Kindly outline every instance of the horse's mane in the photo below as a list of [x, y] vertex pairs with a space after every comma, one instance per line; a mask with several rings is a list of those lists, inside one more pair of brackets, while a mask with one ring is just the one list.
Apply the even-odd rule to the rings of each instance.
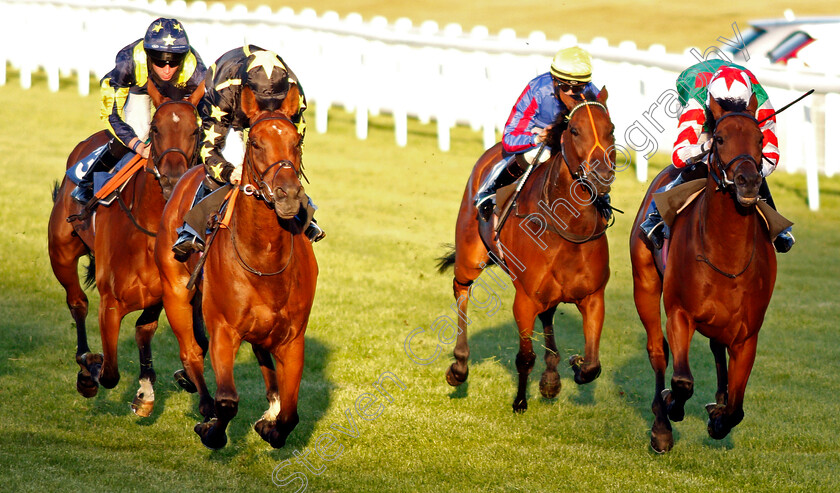
[[[560, 149], [562, 133], [568, 128], [568, 121], [566, 117], [571, 111], [570, 107], [567, 112], [561, 112], [557, 117], [552, 127], [547, 131], [546, 142], [548, 146], [556, 151]], [[592, 96], [589, 98], [578, 98], [573, 96], [576, 103], [587, 101], [597, 101], [596, 97]]]

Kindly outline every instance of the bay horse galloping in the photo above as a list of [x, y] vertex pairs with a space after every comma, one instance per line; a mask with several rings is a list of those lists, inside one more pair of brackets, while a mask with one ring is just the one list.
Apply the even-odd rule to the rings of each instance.
[[[205, 446], [218, 450], [227, 444], [226, 427], [237, 413], [239, 397], [234, 382], [233, 368], [235, 356], [243, 340], [251, 343], [264, 377], [269, 408], [255, 426], [255, 431], [275, 448], [281, 447], [298, 422], [297, 402], [304, 361], [304, 335], [314, 298], [318, 269], [312, 247], [295, 215], [301, 214], [308, 202], [299, 178], [301, 171], [301, 136], [289, 118], [297, 112], [300, 98], [293, 84], [280, 109], [273, 112], [259, 110], [253, 93], [246, 86], [242, 90], [242, 108], [250, 123], [241, 183], [226, 206], [227, 227], [219, 229], [207, 243], [202, 279], [195, 289], [187, 289], [187, 282], [196, 263], [197, 253], [185, 265], [174, 258], [171, 248], [177, 236], [176, 231], [190, 207], [195, 191], [206, 174], [201, 168], [188, 172], [175, 189], [172, 200], [166, 206], [155, 251], [162, 278], [166, 313], [180, 346], [186, 376], [199, 392], [199, 409], [205, 420], [194, 428]], [[211, 398], [204, 379], [203, 351], [194, 338], [194, 323], [199, 323], [190, 306], [194, 296], [200, 296], [204, 321], [210, 336], [210, 356], [217, 383], [215, 399]]]
[[[84, 207], [71, 198], [73, 183], [65, 177], [56, 193], [48, 228], [48, 249], [53, 272], [66, 291], [66, 301], [75, 323], [77, 334], [76, 362], [82, 367], [77, 376], [77, 390], [85, 397], [96, 396], [100, 384], [109, 389], [115, 387], [119, 380], [117, 345], [121, 321], [130, 312], [144, 310], [136, 323], [136, 340], [139, 350], [140, 372], [140, 387], [132, 404], [135, 413], [144, 417], [151, 414], [154, 403], [153, 385], [156, 377], [152, 364], [151, 343], [162, 307], [160, 279], [153, 257], [154, 237], [165, 203], [178, 179], [196, 162], [199, 127], [195, 105], [203, 94], [203, 84], [187, 101], [166, 101], [152, 89], [150, 95], [157, 110], [151, 122], [150, 134], [151, 138], [150, 158], [143, 169], [127, 180], [111, 207], [99, 205], [92, 216], [69, 223], [68, 216], [82, 212]], [[86, 327], [88, 300], [81, 286], [78, 273], [78, 259], [84, 255], [91, 255], [95, 263], [95, 282], [100, 295], [99, 322], [103, 354], [92, 353], [88, 345]], [[67, 169], [109, 140], [109, 134], [104, 129], [77, 145], [68, 158]]]
[[[559, 392], [561, 384], [557, 368], [559, 357], [553, 333], [553, 317], [558, 303], [574, 303], [582, 315], [585, 340], [585, 356], [573, 355], [570, 360], [576, 384], [588, 383], [600, 375], [599, 342], [604, 320], [604, 290], [609, 277], [609, 257], [606, 230], [610, 208], [604, 198], [608, 193], [615, 174], [614, 128], [606, 106], [607, 90], [603, 88], [595, 101], [579, 101], [559, 92], [562, 103], [570, 110], [566, 121], [560, 120], [549, 131], [547, 141], [552, 150], [551, 159], [536, 168], [525, 183], [514, 208], [515, 213], [501, 230], [498, 244], [488, 247], [495, 252], [492, 259], [498, 263], [499, 247], [507, 260], [501, 264], [512, 278], [516, 292], [513, 309], [519, 333], [520, 348], [515, 360], [519, 376], [517, 393], [513, 403], [515, 413], [527, 410], [526, 392], [527, 378], [536, 360], [531, 340], [537, 315], [544, 326], [546, 369], [539, 383], [542, 396], [553, 399]], [[469, 348], [466, 327], [467, 304], [472, 283], [492, 260], [479, 231], [489, 224], [478, 221], [474, 198], [481, 184], [501, 157], [501, 144], [496, 144], [481, 156], [474, 167], [464, 193], [457, 221], [454, 251], [440, 259], [440, 272], [454, 264], [454, 293], [459, 313], [459, 332], [454, 350], [455, 361], [446, 372], [446, 381], [453, 386], [461, 385], [468, 377]]]
[[[671, 421], [681, 421], [684, 416], [684, 404], [693, 394], [693, 380], [688, 361], [690, 343], [695, 330], [709, 338], [717, 369], [716, 402], [708, 405], [708, 433], [712, 438], [721, 439], [742, 420], [744, 393], [756, 354], [757, 337], [773, 292], [776, 275], [776, 258], [769, 234], [756, 210], [761, 180], [762, 136], [755, 118], [756, 100], [754, 95], [747, 107], [724, 107], [712, 97], [710, 101], [710, 110], [715, 123], [705, 190], [677, 216], [672, 226], [664, 272], [657, 268], [658, 261], [640, 234], [631, 234], [630, 247], [636, 308], [647, 333], [647, 350], [655, 375], [655, 391], [652, 407], [654, 418], [650, 445], [659, 453], [673, 448]], [[637, 215], [632, 231], [638, 232], [653, 192], [675, 175], [670, 166], [654, 179]], [[664, 381], [670, 348], [674, 362], [670, 389], [665, 389]], [[664, 296], [667, 342], [663, 337], [660, 316], [660, 298]]]

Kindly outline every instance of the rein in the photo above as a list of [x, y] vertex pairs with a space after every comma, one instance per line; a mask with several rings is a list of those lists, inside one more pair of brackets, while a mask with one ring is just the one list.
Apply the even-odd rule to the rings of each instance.
[[[595, 143], [587, 154], [587, 159], [581, 162], [576, 172], [572, 172], [570, 168], [571, 164], [566, 154], [562, 136], [561, 137], [561, 159], [566, 163], [573, 180], [579, 182], [589, 193], [594, 195], [588, 180], [588, 173], [592, 171], [589, 162], [593, 153], [600, 148], [606, 153], [606, 149], [600, 142], [594, 122], [594, 118], [591, 112], [590, 106], [600, 107], [605, 113], [609, 113], [606, 107], [598, 101], [584, 101], [573, 108], [565, 118], [568, 122], [578, 110], [585, 107], [587, 111], [589, 120], [595, 139]], [[561, 230], [552, 224], [547, 224], [545, 229], [572, 243], [581, 244], [597, 239], [606, 234], [607, 229], [613, 225], [616, 220], [613, 216], [613, 221], [609, 222], [599, 231], [599, 221], [596, 221], [591, 232], [587, 235], [580, 235]], [[541, 194], [541, 200], [549, 204], [549, 190], [552, 180], [552, 176], [558, 176], [560, 171], [554, 172], [557, 162], [556, 157], [546, 174]], [[519, 212], [517, 203], [517, 217], [521, 218], [526, 217]], [[603, 215], [598, 211], [598, 218]], [[595, 201], [591, 204], [595, 206]]]
[[[197, 162], [198, 153], [196, 151], [200, 143], [200, 139], [198, 133], [196, 133], [192, 160], [184, 150], [176, 147], [171, 147], [166, 149], [162, 152], [158, 153], [155, 139], [151, 139], [150, 156], [144, 171], [153, 175], [160, 185], [161, 174], [159, 170], [158, 164], [167, 153], [174, 152], [183, 156], [188, 169], [194, 166]], [[118, 188], [115, 193], [117, 202], [136, 228], [143, 233], [151, 237], [156, 237], [156, 232], [152, 232], [140, 225], [132, 211], [133, 211], [134, 202], [130, 208], [124, 201], [120, 190]], [[156, 111], [169, 104], [185, 104], [190, 106], [195, 116], [199, 116], [194, 105], [187, 101], [177, 100], [169, 100], [162, 103], [158, 106]], [[148, 167], [151, 162], [151, 168]]]
[[[728, 179], [726, 173], [734, 163], [738, 163], [734, 171], [737, 172], [740, 166], [746, 162], [751, 162], [760, 170], [760, 166], [753, 156], [748, 154], [740, 154], [724, 164], [719, 152], [716, 139], [713, 134], [711, 152], [713, 157], [711, 161], [717, 169], [721, 176], [719, 178], [715, 172], [710, 173], [717, 186], [716, 191], [729, 191], [730, 196], [733, 192], [734, 181]], [[703, 200], [704, 209], [701, 213], [699, 225], [700, 243], [700, 253], [696, 257], [696, 261], [705, 263], [716, 272], [730, 279], [734, 279], [743, 274], [750, 266], [755, 256], [758, 238], [758, 229], [754, 228], [752, 251], [746, 265], [738, 272], [733, 274], [725, 271], [714, 265], [706, 254], [705, 238], [706, 222], [708, 211], [708, 200]], [[759, 123], [752, 114], [741, 112], [731, 112], [723, 115], [715, 121], [715, 130], [720, 122], [726, 118], [733, 116], [739, 116], [749, 119], [758, 125]]]
[[[250, 181], [257, 183], [257, 186], [247, 183], [238, 188], [246, 195], [251, 196], [264, 202], [270, 206], [274, 205], [276, 196], [265, 180], [266, 175], [275, 168], [274, 174], [285, 168], [294, 169], [298, 180], [302, 173], [294, 167], [294, 163], [286, 158], [270, 164], [261, 174], [256, 171], [251, 154], [249, 145], [245, 157], [245, 170]], [[294, 235], [289, 230], [290, 242], [290, 251], [285, 265], [277, 271], [271, 272], [262, 272], [248, 264], [243, 257], [236, 242], [235, 214], [230, 221], [231, 243], [235, 252], [237, 261], [242, 268], [251, 273], [260, 277], [274, 276], [282, 273], [288, 268], [294, 255]], [[262, 122], [272, 120], [279, 120], [292, 121], [284, 116], [269, 116], [258, 120], [251, 125], [252, 129]]]

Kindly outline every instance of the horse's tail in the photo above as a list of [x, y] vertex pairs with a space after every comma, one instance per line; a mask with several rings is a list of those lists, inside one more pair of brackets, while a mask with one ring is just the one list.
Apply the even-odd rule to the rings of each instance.
[[53, 184], [53, 186], [51, 194], [53, 203], [57, 202], [58, 195], [60, 188], [60, 182], [56, 179]]
[[455, 264], [456, 252], [455, 245], [451, 243], [447, 244], [442, 244], [441, 246], [447, 249], [446, 253], [442, 256], [435, 259], [438, 260], [437, 267], [438, 272], [441, 274], [445, 273], [446, 270]]
[[83, 282], [86, 289], [91, 287], [95, 285], [95, 281], [96, 279], [95, 275], [96, 271], [95, 262], [95, 257], [90, 253], [87, 254], [88, 259], [88, 263], [85, 270], [84, 280]]

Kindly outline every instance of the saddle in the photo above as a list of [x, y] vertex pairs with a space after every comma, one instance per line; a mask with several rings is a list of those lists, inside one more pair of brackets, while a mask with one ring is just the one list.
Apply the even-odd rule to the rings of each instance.
[[[678, 215], [702, 193], [706, 185], [706, 178], [689, 181], [669, 190], [653, 194], [653, 198], [666, 225], [671, 228]], [[794, 224], [772, 208], [764, 201], [759, 199], [757, 210], [769, 232], [771, 238], [774, 238], [784, 230], [790, 227]]]

